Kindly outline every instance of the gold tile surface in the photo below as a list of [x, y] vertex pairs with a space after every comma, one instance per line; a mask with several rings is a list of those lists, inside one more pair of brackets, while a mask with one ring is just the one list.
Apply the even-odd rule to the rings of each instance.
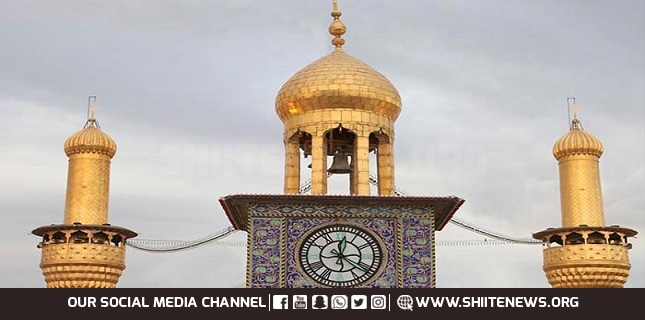
[[110, 159], [106, 154], [92, 153], [80, 153], [78, 154], [72, 154], [69, 159], [68, 172], [67, 189], [65, 207], [64, 223], [69, 224], [77, 222], [85, 224], [102, 224], [108, 222], [109, 183], [110, 179]]
[[561, 158], [559, 166], [562, 227], [572, 227], [581, 225], [596, 226], [604, 226], [604, 217], [602, 196], [600, 180], [598, 159], [594, 156], [578, 155]]
[[106, 244], [93, 244], [87, 243], [81, 244], [64, 243], [43, 245], [40, 266], [48, 288], [115, 288], [119, 278], [125, 268], [125, 246], [117, 247]]
[[627, 247], [622, 245], [610, 245], [584, 244], [559, 247], [548, 248], [543, 251], [544, 257], [544, 263], [543, 267], [548, 281], [555, 288], [622, 288], [627, 280], [631, 266], [629, 262]]
[[[278, 116], [284, 121], [293, 116], [316, 110], [346, 108], [344, 109], [366, 110], [386, 116], [393, 120], [397, 118], [401, 110], [401, 99], [397, 89], [390, 82], [386, 77], [365, 63], [343, 51], [336, 50], [302, 69], [292, 76], [282, 87], [276, 97], [275, 105]], [[341, 114], [332, 114], [334, 121], [340, 121]]]

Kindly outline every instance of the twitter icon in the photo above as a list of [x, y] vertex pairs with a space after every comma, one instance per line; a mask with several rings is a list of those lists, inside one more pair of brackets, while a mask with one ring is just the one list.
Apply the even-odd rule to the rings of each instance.
[[365, 295], [352, 295], [351, 298], [351, 309], [367, 309], [367, 296]]

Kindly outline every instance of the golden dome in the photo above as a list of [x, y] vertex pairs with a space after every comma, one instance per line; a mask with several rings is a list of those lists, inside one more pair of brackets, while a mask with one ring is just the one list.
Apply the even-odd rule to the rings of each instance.
[[111, 158], [115, 155], [117, 147], [115, 141], [98, 127], [96, 121], [93, 117], [90, 117], [85, 127], [75, 133], [67, 139], [64, 145], [64, 150], [67, 156], [82, 153], [95, 153], [107, 155]]
[[289, 79], [281, 88], [276, 99], [276, 112], [283, 121], [294, 115], [313, 110], [336, 108], [347, 108], [367, 110], [386, 115], [393, 120], [397, 118], [401, 110], [401, 98], [396, 88], [391, 84], [389, 80], [370, 66], [342, 51], [337, 50], [302, 69]]
[[553, 147], [553, 155], [558, 160], [566, 156], [579, 154], [595, 156], [599, 158], [603, 152], [603, 146], [599, 139], [584, 131], [580, 127], [580, 122], [578, 119], [574, 118], [572, 122], [572, 129], [558, 140]]
[[401, 99], [398, 91], [386, 77], [362, 61], [342, 51], [341, 47], [346, 42], [341, 37], [347, 30], [339, 19], [341, 14], [334, 1], [333, 21], [329, 28], [329, 32], [334, 36], [332, 43], [336, 48], [333, 52], [310, 64], [292, 76], [282, 87], [278, 93], [275, 104], [277, 114], [282, 121], [299, 114], [314, 110], [342, 108], [371, 111], [387, 116], [394, 121], [398, 116], [401, 110]]

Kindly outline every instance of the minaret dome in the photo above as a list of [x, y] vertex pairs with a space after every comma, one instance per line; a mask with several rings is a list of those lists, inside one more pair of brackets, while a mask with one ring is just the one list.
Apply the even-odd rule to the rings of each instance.
[[574, 118], [572, 122], [572, 129], [560, 138], [555, 144], [553, 148], [553, 155], [558, 161], [567, 156], [576, 155], [591, 155], [600, 158], [603, 152], [603, 146], [599, 139], [582, 129], [580, 122], [577, 118]]
[[65, 142], [64, 146], [64, 150], [67, 156], [83, 153], [94, 153], [106, 155], [112, 158], [116, 153], [117, 147], [115, 141], [107, 134], [100, 129], [95, 118], [92, 115], [88, 120], [84, 128], [71, 135]]

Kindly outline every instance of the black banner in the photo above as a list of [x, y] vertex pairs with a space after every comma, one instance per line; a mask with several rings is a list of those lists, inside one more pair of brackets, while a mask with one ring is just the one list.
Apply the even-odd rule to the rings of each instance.
[[8, 314], [23, 314], [35, 317], [86, 315], [91, 314], [93, 319], [121, 317], [156, 316], [165, 317], [210, 316], [221, 315], [250, 316], [328, 317], [337, 315], [354, 316], [403, 316], [407, 319], [420, 318], [427, 319], [428, 315], [465, 316], [574, 316], [588, 315], [597, 318], [603, 316], [614, 316], [619, 312], [625, 314], [640, 311], [638, 297], [645, 294], [644, 289], [246, 289], [242, 288], [190, 289], [120, 289], [2, 289], [3, 311]]

